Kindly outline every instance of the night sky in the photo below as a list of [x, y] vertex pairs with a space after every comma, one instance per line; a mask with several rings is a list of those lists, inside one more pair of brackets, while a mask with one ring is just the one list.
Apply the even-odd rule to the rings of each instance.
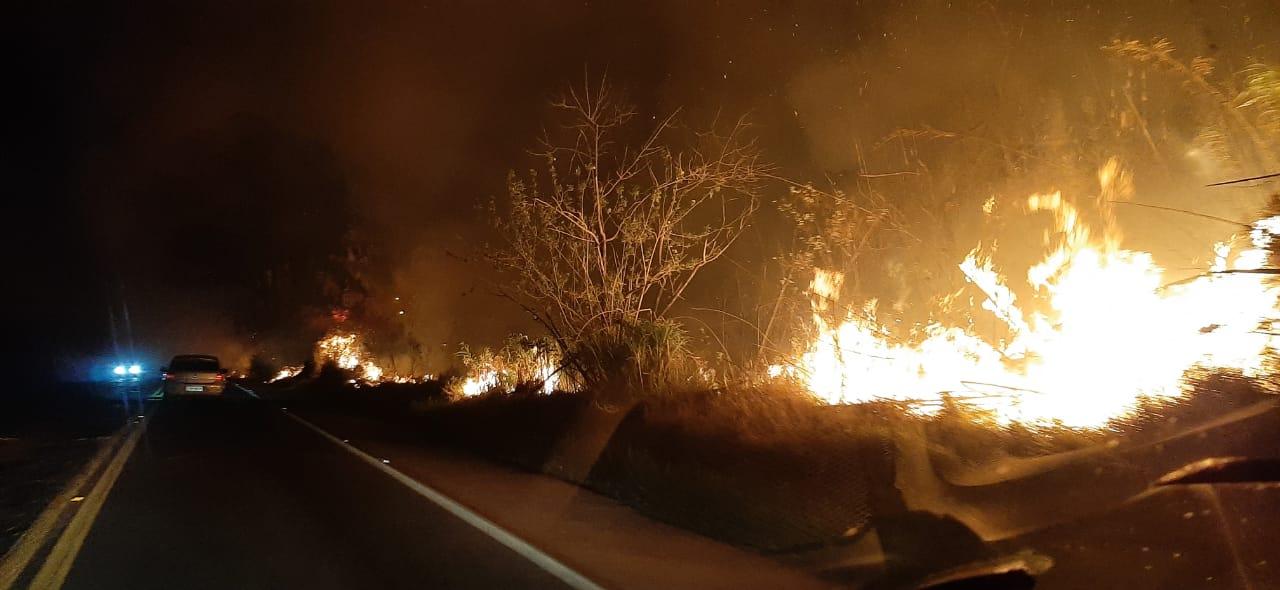
[[[1280, 30], [1268, 2], [1182, 2], [1135, 3], [954, 2], [420, 2], [70, 3], [28, 3], [11, 22], [10, 89], [4, 170], [14, 211], [9, 213], [12, 305], [32, 375], [110, 351], [108, 310], [129, 304], [139, 348], [151, 359], [202, 346], [239, 355], [260, 347], [295, 355], [326, 325], [330, 303], [356, 284], [371, 309], [393, 309], [398, 296], [409, 313], [397, 327], [426, 342], [486, 341], [529, 325], [519, 312], [488, 293], [475, 255], [488, 239], [478, 205], [503, 192], [507, 170], [529, 166], [527, 153], [545, 119], [547, 98], [585, 77], [606, 74], [646, 114], [681, 108], [688, 121], [707, 120], [718, 113], [749, 114], [766, 156], [794, 179], [837, 179], [855, 165], [852, 137], [870, 138], [924, 121], [981, 126], [987, 88], [1012, 78], [1056, 88], [1085, 84], [1068, 64], [1088, 63], [1112, 36], [1171, 36], [1189, 50], [1245, 59]], [[768, 213], [734, 257], [749, 265], [777, 242]], [[346, 284], [325, 284], [322, 274], [346, 277]], [[699, 291], [715, 300], [713, 285]]]

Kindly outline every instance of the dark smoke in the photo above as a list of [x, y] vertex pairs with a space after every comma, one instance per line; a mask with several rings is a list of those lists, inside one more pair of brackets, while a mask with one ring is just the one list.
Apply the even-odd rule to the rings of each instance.
[[[544, 122], [546, 100], [567, 85], [605, 74], [648, 114], [661, 115], [678, 107], [691, 126], [746, 112], [781, 176], [849, 189], [860, 172], [931, 169], [935, 198], [982, 202], [964, 162], [943, 146], [922, 146], [914, 163], [882, 139], [897, 129], [927, 127], [1001, 140], [1077, 138], [1101, 119], [1096, 108], [1126, 76], [1099, 48], [1116, 38], [1170, 37], [1184, 55], [1214, 56], [1227, 71], [1261, 58], [1275, 63], [1280, 17], [1270, 1], [1196, 2], [836, 2], [788, 4], [762, 0], [730, 3], [384, 3], [128, 3], [95, 11], [36, 7], [22, 18], [27, 109], [36, 119], [19, 131], [30, 137], [24, 187], [33, 200], [46, 200], [30, 239], [39, 246], [29, 273], [57, 298], [33, 297], [33, 327], [47, 353], [96, 354], [106, 345], [105, 310], [123, 292], [138, 311], [138, 335], [158, 357], [178, 348], [209, 347], [240, 356], [261, 348], [283, 359], [301, 355], [343, 302], [361, 309], [353, 319], [376, 327], [388, 347], [418, 343], [437, 365], [447, 363], [458, 340], [492, 342], [512, 329], [532, 329], [523, 313], [491, 294], [479, 252], [491, 240], [477, 205], [502, 192], [507, 169], [529, 167], [527, 152]], [[787, 224], [768, 209], [728, 262], [700, 280], [689, 307], [713, 305], [755, 318], [779, 278], [767, 263], [790, 245]], [[1259, 194], [1192, 189], [1219, 172], [1180, 163], [1166, 176], [1142, 155], [1134, 160], [1143, 199], [1242, 217], [1258, 206]], [[1176, 250], [1221, 230], [1148, 211], [1127, 213], [1126, 226], [1181, 229], [1133, 230], [1134, 246], [1165, 252], [1178, 265], [1200, 254]], [[1041, 186], [1027, 169], [993, 170], [983, 190], [1004, 195], [1088, 185], [1079, 173], [1102, 163], [1074, 161], [1045, 167]], [[1178, 126], [1177, 82], [1145, 81], [1162, 139], [1189, 142], [1196, 129]], [[958, 217], [937, 228], [946, 251], [929, 253], [940, 270], [975, 239]], [[732, 333], [735, 323], [713, 315], [702, 320]], [[81, 279], [42, 269], [71, 267]]]

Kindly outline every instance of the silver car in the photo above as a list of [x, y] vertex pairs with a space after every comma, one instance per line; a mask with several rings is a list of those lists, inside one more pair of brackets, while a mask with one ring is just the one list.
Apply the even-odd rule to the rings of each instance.
[[168, 366], [163, 368], [163, 389], [165, 396], [204, 395], [219, 396], [223, 394], [226, 383], [227, 370], [221, 367], [218, 357], [210, 355], [177, 355], [171, 360]]

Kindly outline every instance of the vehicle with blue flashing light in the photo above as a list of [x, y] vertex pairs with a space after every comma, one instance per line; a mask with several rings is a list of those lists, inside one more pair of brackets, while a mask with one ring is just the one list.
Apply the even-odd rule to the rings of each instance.
[[118, 380], [137, 379], [141, 377], [143, 373], [143, 369], [141, 365], [137, 363], [120, 363], [113, 366], [111, 372], [113, 377]]

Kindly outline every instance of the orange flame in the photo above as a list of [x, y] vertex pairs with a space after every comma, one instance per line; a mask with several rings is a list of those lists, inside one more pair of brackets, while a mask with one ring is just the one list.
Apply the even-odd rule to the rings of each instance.
[[[1085, 223], [1079, 210], [1057, 193], [1030, 196], [1026, 202], [1028, 212], [1052, 212], [1055, 224], [1045, 235], [1046, 255], [1026, 271], [1026, 284], [1049, 301], [1047, 313], [1024, 311], [990, 259], [981, 258], [977, 247], [958, 265], [961, 273], [986, 296], [980, 305], [1007, 326], [1011, 340], [996, 345], [960, 328], [936, 324], [925, 327], [923, 340], [910, 344], [894, 344], [876, 320], [874, 299], [858, 315], [847, 309], [843, 320], [831, 326], [829, 310], [834, 309], [843, 277], [838, 273], [816, 268], [810, 288], [816, 337], [793, 362], [769, 368], [771, 375], [789, 375], [826, 403], [838, 404], [882, 400], [903, 401], [920, 414], [935, 412], [946, 398], [988, 411], [996, 423], [1096, 428], [1135, 411], [1144, 401], [1176, 398], [1189, 394], [1184, 375], [1192, 368], [1236, 370], [1249, 377], [1260, 373], [1266, 352], [1274, 347], [1273, 336], [1259, 332], [1258, 324], [1275, 313], [1279, 291], [1262, 275], [1245, 273], [1206, 275], [1163, 288], [1165, 274], [1149, 253], [1123, 249], [1109, 202], [1126, 198], [1132, 187], [1126, 174], [1114, 159], [1098, 172], [1102, 190], [1097, 202], [1104, 221], [1100, 232]], [[1258, 269], [1266, 262], [1271, 241], [1280, 229], [1280, 215], [1256, 222], [1250, 235], [1252, 247], [1236, 253], [1224, 244], [1215, 245], [1213, 270]]]

